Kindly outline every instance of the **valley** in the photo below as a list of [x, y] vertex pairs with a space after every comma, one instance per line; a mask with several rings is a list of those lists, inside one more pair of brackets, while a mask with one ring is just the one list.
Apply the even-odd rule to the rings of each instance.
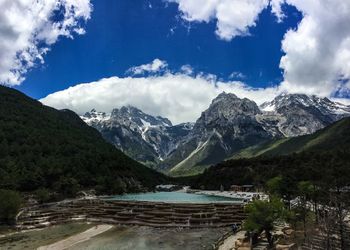
[[291, 250], [350, 250], [350, 0], [101, 0], [0, 0], [0, 250]]
[[[334, 197], [343, 210], [342, 198], [345, 193], [333, 194], [333, 189], [342, 190], [350, 180], [349, 171], [350, 126], [349, 107], [313, 96], [297, 95], [280, 96], [275, 99], [274, 110], [265, 104], [259, 107], [254, 101], [239, 98], [235, 95], [223, 93], [214, 99], [208, 109], [202, 113], [195, 123], [172, 124], [168, 119], [149, 115], [132, 106], [115, 109], [109, 114], [93, 110], [80, 117], [70, 110], [57, 110], [47, 107], [17, 91], [4, 87], [0, 87], [2, 114], [7, 111], [2, 107], [11, 107], [12, 114], [1, 121], [1, 143], [3, 150], [0, 168], [1, 172], [0, 207], [3, 211], [0, 221], [13, 224], [20, 233], [6, 233], [0, 237], [0, 244], [7, 247], [32, 247], [53, 248], [69, 244], [69, 249], [91, 246], [93, 250], [106, 243], [111, 248], [132, 246], [142, 249], [153, 248], [154, 244], [150, 239], [160, 235], [166, 238], [175, 231], [184, 242], [203, 237], [207, 238], [205, 247], [225, 245], [225, 237], [230, 238], [229, 226], [238, 225], [245, 229], [252, 213], [247, 209], [258, 204], [274, 204], [274, 197], [284, 196], [284, 202], [294, 202], [300, 194], [299, 185], [311, 183], [320, 191], [317, 197]], [[183, 189], [172, 193], [156, 191], [159, 184], [170, 184]], [[168, 239], [157, 243], [175, 249], [183, 249], [184, 245]], [[318, 206], [328, 203], [328, 199], [311, 197]], [[40, 228], [45, 235], [52, 231], [52, 235], [40, 239], [36, 233]], [[281, 102], [287, 106], [296, 105], [292, 113], [288, 113]], [[279, 188], [271, 192], [270, 182]], [[246, 187], [253, 190], [245, 192], [236, 192]], [[9, 125], [16, 124], [16, 133]], [[192, 244], [198, 248], [198, 240]], [[95, 226], [89, 229], [90, 222]], [[161, 232], [156, 228], [165, 228]], [[68, 227], [61, 226], [68, 223]]]

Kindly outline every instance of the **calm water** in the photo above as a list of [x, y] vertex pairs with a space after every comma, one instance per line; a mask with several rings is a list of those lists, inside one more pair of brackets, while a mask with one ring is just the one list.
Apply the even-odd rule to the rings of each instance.
[[194, 194], [179, 192], [152, 192], [148, 193], [128, 194], [122, 195], [118, 195], [107, 198], [110, 200], [127, 200], [140, 201], [173, 202], [182, 202], [199, 203], [222, 202], [228, 202], [239, 203], [243, 200], [238, 199], [206, 195], [198, 194]]

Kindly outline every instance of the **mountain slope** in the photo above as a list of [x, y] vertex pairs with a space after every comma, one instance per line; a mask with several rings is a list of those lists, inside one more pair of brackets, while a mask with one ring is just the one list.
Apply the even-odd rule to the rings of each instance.
[[146, 187], [150, 188], [163, 180], [164, 176], [145, 167], [128, 157], [104, 140], [96, 130], [88, 126], [74, 113], [68, 110], [59, 111], [43, 105], [39, 102], [34, 100], [15, 90], [0, 85], [0, 188], [13, 189], [23, 191], [30, 191], [44, 187], [66, 195], [72, 194], [79, 188], [95, 188], [104, 193], [112, 192], [136, 191]]
[[214, 99], [208, 109], [204, 111], [194, 124], [188, 123], [173, 126], [168, 119], [149, 115], [134, 107], [128, 106], [113, 110], [110, 114], [95, 111], [87, 112], [82, 118], [86, 123], [100, 131], [103, 137], [132, 158], [151, 167], [172, 175], [191, 175], [200, 173], [206, 168], [217, 163], [230, 158], [248, 157], [261, 154], [270, 149], [276, 147], [289, 138], [312, 133], [329, 125], [340, 119], [350, 115], [350, 107], [339, 103], [333, 102], [326, 98], [301, 94], [282, 94], [276, 97], [270, 102], [265, 103], [258, 107], [256, 103], [246, 98], [241, 99], [233, 94], [222, 93]]
[[330, 101], [328, 98], [321, 98], [313, 95], [309, 96], [304, 94], [281, 94], [275, 98], [270, 102], [265, 103], [260, 106], [261, 110], [264, 112], [261, 118], [262, 121], [266, 120], [275, 121], [278, 130], [286, 137], [298, 136], [313, 133], [345, 117], [350, 115], [350, 107], [342, 104]]
[[255, 146], [250, 147], [241, 151], [236, 155], [232, 158], [249, 158], [259, 156], [268, 156], [283, 155], [301, 152], [304, 151], [329, 151], [327, 150], [350, 148], [350, 118], [345, 118], [331, 125], [312, 134], [297, 137], [287, 138], [276, 140], [266, 143]]
[[[262, 148], [259, 155], [251, 148], [250, 153], [256, 153], [251, 155], [260, 157], [244, 158], [227, 160], [209, 168], [203, 174], [187, 180], [192, 183], [193, 188], [219, 189], [222, 184], [227, 189], [234, 184], [238, 185], [251, 184], [258, 186], [264, 185], [266, 181], [274, 177], [279, 176], [293, 180], [294, 184], [299, 181], [312, 180], [319, 184], [321, 180], [325, 183], [334, 183], [336, 178], [341, 179], [347, 186], [350, 179], [350, 118], [345, 118], [313, 134], [282, 140], [278, 143], [274, 142], [270, 148]], [[289, 189], [297, 188], [290, 185]]]
[[162, 165], [163, 169], [168, 169], [172, 175], [193, 174], [203, 171], [207, 167], [223, 160], [234, 153], [246, 147], [270, 140], [277, 135], [268, 131], [257, 121], [257, 115], [262, 113], [256, 104], [248, 99], [241, 99], [233, 94], [222, 93], [214, 99], [208, 109], [202, 113], [200, 117], [196, 122], [186, 141], [176, 149]]
[[176, 148], [178, 144], [189, 132], [192, 128], [192, 124], [186, 123], [173, 126], [171, 122], [167, 119], [159, 116], [155, 117], [145, 113], [133, 106], [124, 106], [119, 109], [115, 109], [109, 114], [93, 110], [80, 117], [88, 124], [97, 129], [108, 142], [112, 143], [116, 147], [132, 158], [149, 166], [153, 167], [163, 160], [171, 152]]
[[275, 152], [297, 152], [312, 146], [314, 142], [305, 143], [311, 137], [294, 139], [295, 136], [311, 134], [345, 117], [350, 116], [350, 107], [339, 103], [333, 102], [326, 98], [301, 94], [283, 94], [276, 97], [273, 101], [265, 103], [258, 108], [254, 102], [247, 99], [241, 99], [232, 94], [223, 93], [214, 99], [208, 110], [204, 111], [194, 126], [193, 130], [183, 145], [179, 145], [178, 149], [162, 164], [170, 166], [170, 173], [174, 175], [193, 174], [200, 172], [207, 167], [229, 158], [238, 158], [255, 156]]

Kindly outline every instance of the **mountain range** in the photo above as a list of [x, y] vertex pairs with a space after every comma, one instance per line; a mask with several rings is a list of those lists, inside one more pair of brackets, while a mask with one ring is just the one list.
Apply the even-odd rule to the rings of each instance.
[[350, 107], [330, 100], [326, 98], [301, 94], [281, 94], [272, 100], [259, 106], [253, 101], [246, 98], [239, 98], [231, 93], [221, 93], [212, 102], [207, 110], [203, 111], [195, 123], [186, 123], [174, 125], [166, 118], [146, 114], [137, 108], [130, 106], [115, 109], [109, 114], [92, 110], [81, 117], [86, 123], [100, 131], [103, 137], [132, 158], [156, 169], [175, 176], [198, 174], [208, 167], [226, 159], [240, 157], [262, 151], [267, 146], [272, 147], [293, 137], [311, 134], [345, 117], [350, 116]]
[[[196, 185], [215, 183], [215, 176], [230, 183], [234, 175], [237, 180], [241, 177], [241, 182], [251, 180], [243, 178], [245, 174], [251, 178], [265, 178], [280, 174], [284, 171], [283, 167], [293, 161], [293, 175], [303, 171], [300, 166], [313, 161], [321, 166], [326, 161], [330, 168], [334, 162], [345, 165], [349, 154], [345, 152], [350, 146], [350, 118], [346, 118], [350, 113], [348, 106], [333, 102], [326, 98], [302, 95], [279, 95], [272, 101], [259, 106], [254, 101], [231, 94], [223, 93], [216, 97], [195, 123], [186, 123], [174, 125], [166, 118], [149, 115], [134, 107], [129, 106], [114, 110], [109, 114], [92, 110], [81, 118], [70, 110], [58, 110], [45, 106], [15, 90], [0, 85], [0, 189], [9, 189], [27, 192], [31, 192], [41, 188], [45, 188], [64, 197], [71, 196], [81, 189], [93, 188], [100, 193], [116, 193], [131, 192], [152, 189], [155, 185], [173, 180], [137, 162], [146, 162], [152, 167], [173, 175], [190, 175], [201, 172], [208, 167], [213, 166], [200, 177]], [[255, 176], [246, 174], [250, 165], [257, 167]], [[268, 176], [261, 172], [259, 168], [261, 164], [265, 165]], [[229, 166], [229, 173], [219, 172]], [[243, 174], [237, 175], [237, 168]]]
[[147, 114], [136, 108], [131, 106], [127, 106], [119, 109], [113, 109], [111, 113], [107, 114], [103, 112], [98, 112], [94, 109], [82, 116], [81, 117], [87, 124], [97, 129], [106, 140], [110, 142], [129, 156], [149, 166], [154, 167], [168, 157], [169, 154], [177, 148], [181, 140], [187, 136], [193, 127], [193, 123], [185, 123], [173, 126], [171, 122], [166, 118], [158, 116], [155, 117]]

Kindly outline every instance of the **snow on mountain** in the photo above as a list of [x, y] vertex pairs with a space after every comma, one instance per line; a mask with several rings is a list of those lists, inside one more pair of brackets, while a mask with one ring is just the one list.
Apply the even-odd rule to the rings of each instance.
[[298, 136], [312, 133], [333, 123], [338, 120], [350, 115], [350, 106], [335, 102], [325, 98], [300, 94], [283, 94], [278, 96], [271, 101], [263, 104], [259, 107], [255, 102], [246, 98], [242, 99], [233, 94], [222, 93], [214, 99], [208, 109], [204, 111], [195, 123], [186, 123], [174, 125], [166, 118], [147, 114], [135, 107], [127, 106], [115, 109], [110, 113], [99, 112], [92, 110], [81, 117], [85, 122], [99, 130], [105, 139], [133, 158], [150, 166], [167, 171], [188, 171], [194, 167], [198, 169], [215, 164], [223, 160], [242, 149], [254, 145], [276, 138]]
[[267, 121], [274, 123], [279, 131], [286, 137], [303, 135], [312, 133], [324, 127], [329, 125], [338, 120], [350, 115], [350, 107], [343, 104], [337, 103], [332, 101], [327, 98], [323, 98], [312, 95], [311, 96], [303, 94], [281, 94], [270, 102], [263, 103], [260, 107], [264, 114], [258, 119], [263, 123]]
[[83, 121], [90, 125], [94, 123], [99, 123], [97, 122], [105, 121], [110, 119], [111, 114], [108, 114], [104, 112], [98, 112], [94, 109], [93, 108], [90, 112], [86, 112], [85, 115], [84, 115], [80, 117], [84, 120]]
[[313, 107], [318, 109], [324, 113], [333, 114], [350, 114], [350, 107], [346, 105], [336, 102], [334, 102], [327, 98], [323, 98], [313, 95], [309, 96], [304, 94], [281, 94], [274, 99], [270, 102], [263, 103], [260, 107], [262, 111], [271, 112], [275, 111], [283, 106], [294, 104], [299, 104], [305, 107]]
[[186, 123], [173, 126], [170, 120], [167, 119], [160, 116], [154, 116], [147, 114], [133, 106], [125, 106], [118, 109], [113, 109], [111, 113], [98, 112], [94, 109], [84, 114], [81, 118], [89, 125], [99, 130], [102, 135], [105, 139], [113, 144], [119, 149], [133, 158], [148, 165], [153, 166], [164, 159], [171, 151], [175, 150], [179, 141], [189, 133], [193, 125], [190, 123]]
[[200, 167], [202, 171], [204, 168], [222, 161], [236, 152], [246, 147], [267, 141], [275, 137], [275, 135], [269, 131], [265, 130], [264, 126], [260, 124], [256, 117], [262, 113], [256, 103], [246, 98], [242, 99], [231, 93], [222, 93], [214, 99], [208, 109], [204, 111], [196, 122], [186, 141], [183, 142], [160, 166], [164, 169], [170, 169], [170, 173], [177, 174], [188, 171], [190, 172], [193, 167]]

